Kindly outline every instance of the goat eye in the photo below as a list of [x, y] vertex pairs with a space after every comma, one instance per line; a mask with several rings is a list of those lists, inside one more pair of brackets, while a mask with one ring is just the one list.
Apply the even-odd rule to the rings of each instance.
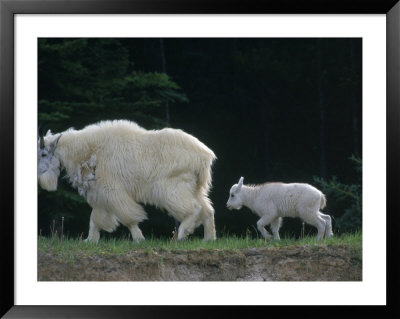
[[48, 155], [46, 153], [42, 153], [41, 155], [42, 157], [46, 157]]
[[232, 199], [234, 196], [234, 194], [231, 194]]

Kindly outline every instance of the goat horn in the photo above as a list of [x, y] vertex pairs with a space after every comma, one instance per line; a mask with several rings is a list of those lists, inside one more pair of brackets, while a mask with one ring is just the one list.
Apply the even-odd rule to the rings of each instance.
[[40, 136], [40, 148], [43, 149], [44, 149], [45, 145], [44, 143], [44, 139], [43, 136]]
[[42, 123], [40, 125], [39, 123], [38, 130], [38, 134], [40, 142], [40, 148], [43, 149], [44, 149], [45, 146], [43, 134], [41, 132], [47, 125]]

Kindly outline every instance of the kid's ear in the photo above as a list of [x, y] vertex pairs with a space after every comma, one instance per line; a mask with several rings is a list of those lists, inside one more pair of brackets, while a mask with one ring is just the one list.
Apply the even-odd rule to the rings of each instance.
[[243, 183], [244, 178], [242, 177], [241, 176], [238, 183], [238, 187], [237, 190], [240, 191], [241, 187], [242, 189]]

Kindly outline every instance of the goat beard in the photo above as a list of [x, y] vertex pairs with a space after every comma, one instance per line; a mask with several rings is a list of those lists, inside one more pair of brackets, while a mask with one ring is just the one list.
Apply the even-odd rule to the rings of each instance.
[[48, 191], [56, 191], [58, 183], [59, 169], [57, 173], [57, 171], [48, 170], [39, 177], [39, 185], [44, 189]]

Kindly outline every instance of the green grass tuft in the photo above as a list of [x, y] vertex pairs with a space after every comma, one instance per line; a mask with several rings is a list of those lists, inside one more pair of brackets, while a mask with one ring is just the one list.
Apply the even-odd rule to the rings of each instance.
[[275, 248], [325, 245], [326, 246], [343, 246], [352, 248], [356, 251], [361, 251], [362, 243], [362, 232], [357, 232], [352, 234], [345, 234], [340, 236], [336, 236], [317, 242], [315, 237], [306, 237], [302, 239], [287, 238], [283, 238], [279, 241], [274, 240], [266, 241], [260, 238], [227, 236], [223, 236], [214, 241], [204, 241], [199, 238], [190, 238], [186, 240], [178, 242], [167, 239], [158, 239], [153, 237], [138, 243], [124, 239], [116, 239], [100, 240], [97, 244], [89, 242], [85, 242], [80, 239], [67, 238], [59, 239], [56, 237], [50, 238], [39, 236], [38, 241], [38, 253], [48, 253], [56, 255], [60, 258], [70, 260], [81, 255], [90, 256], [96, 255], [103, 256], [108, 256], [123, 255], [133, 251], [143, 251], [151, 255], [155, 251], [172, 251], [215, 250], [219, 251], [266, 247]]

